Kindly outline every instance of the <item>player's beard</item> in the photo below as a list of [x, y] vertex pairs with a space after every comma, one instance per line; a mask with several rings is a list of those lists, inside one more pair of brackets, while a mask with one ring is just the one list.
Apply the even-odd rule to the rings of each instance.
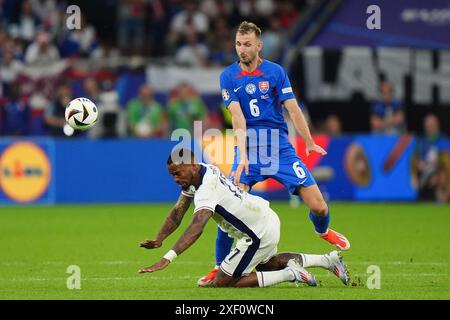
[[246, 54], [246, 58], [244, 58], [241, 56], [240, 62], [247, 66], [250, 66], [255, 60], [257, 56], [256, 52], [255, 54], [249, 55], [250, 54]]

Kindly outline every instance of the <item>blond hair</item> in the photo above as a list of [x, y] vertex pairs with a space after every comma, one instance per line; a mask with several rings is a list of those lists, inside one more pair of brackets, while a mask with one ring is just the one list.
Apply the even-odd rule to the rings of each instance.
[[243, 21], [239, 26], [237, 30], [237, 33], [244, 35], [244, 34], [248, 34], [254, 32], [256, 36], [258, 39], [261, 38], [261, 29], [255, 24], [251, 22], [245, 21]]

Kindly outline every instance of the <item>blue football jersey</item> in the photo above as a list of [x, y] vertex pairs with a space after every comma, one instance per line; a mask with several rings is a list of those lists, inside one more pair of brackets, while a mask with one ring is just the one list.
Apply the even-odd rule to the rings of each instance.
[[284, 69], [279, 65], [264, 59], [259, 67], [254, 71], [250, 73], [243, 70], [237, 62], [229, 66], [221, 73], [220, 82], [223, 102], [227, 108], [232, 101], [239, 102], [247, 123], [247, 128], [254, 128], [281, 129], [287, 134], [287, 125], [283, 116], [282, 103], [284, 100], [295, 98], [289, 79]]

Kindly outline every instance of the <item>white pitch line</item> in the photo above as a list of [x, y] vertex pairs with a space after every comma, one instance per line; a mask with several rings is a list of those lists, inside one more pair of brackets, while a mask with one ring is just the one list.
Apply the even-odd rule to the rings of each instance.
[[[137, 265], [144, 264], [147, 262], [138, 261], [134, 261], [118, 260], [116, 261], [110, 261], [88, 262], [76, 263], [76, 261], [67, 262], [59, 261], [48, 261], [40, 263], [34, 263], [34, 265], [61, 265], [66, 266], [74, 264], [83, 265], [99, 265], [97, 264], [104, 265]], [[177, 261], [177, 264], [182, 265], [196, 265], [200, 266], [205, 265], [212, 265], [212, 261], [211, 263], [195, 261]], [[0, 262], [0, 266], [27, 266], [31, 264], [19, 261], [13, 261], [11, 262]]]
[[[427, 277], [433, 277], [450, 276], [450, 273], [385, 273], [381, 272], [381, 277], [422, 277], [420, 276]], [[350, 277], [356, 277], [366, 278], [370, 276], [369, 274], [352, 274], [350, 271]]]
[[[353, 265], [381, 265], [394, 265], [417, 266], [445, 266], [450, 265], [450, 263], [446, 262], [417, 262], [395, 261], [380, 262], [374, 261], [346, 261], [345, 259], [345, 263], [351, 267]], [[99, 264], [104, 265], [139, 265], [146, 262], [139, 261], [117, 260], [112, 260], [110, 261], [89, 262], [77, 263], [80, 265], [95, 265]], [[70, 262], [58, 261], [46, 261], [36, 265], [63, 265], [67, 266], [73, 264], [77, 264], [75, 261]], [[9, 262], [0, 262], [0, 266], [27, 266], [30, 264], [25, 262], [19, 261], [11, 261]], [[196, 265], [200, 266], [207, 265], [211, 264], [207, 262], [191, 261], [182, 261], [178, 260], [177, 263], [179, 265]]]
[[395, 261], [382, 262], [370, 261], [357, 261], [355, 262], [349, 261], [344, 260], [347, 265], [402, 265], [415, 266], [413, 265], [420, 266], [442, 266], [449, 265], [450, 263], [442, 262], [415, 262]]
[[[127, 277], [99, 277], [81, 278], [81, 280], [86, 282], [93, 281], [112, 281], [135, 280], [145, 281], [150, 280], [184, 280], [197, 279], [201, 275], [195, 276], [190, 275], [182, 276], [164, 276], [144, 275], [139, 276]], [[422, 277], [435, 277], [450, 276], [450, 273], [386, 273], [382, 273], [380, 277], [415, 277], [413, 278]], [[68, 278], [60, 277], [56, 278], [0, 278], [0, 282], [15, 282], [46, 281], [64, 281]], [[363, 279], [367, 278], [370, 275], [364, 274], [350, 274], [354, 277], [359, 277]], [[329, 277], [334, 276], [329, 273], [325, 274], [318, 277]]]
[[[149, 280], [147, 279], [154, 280], [185, 280], [196, 279], [201, 276], [176, 276], [172, 277], [150, 276], [140, 275], [142, 276], [130, 277], [99, 277], [85, 278], [81, 278], [81, 281], [87, 281], [85, 282], [94, 281], [111, 281], [132, 280]], [[59, 278], [25, 278], [21, 279], [15, 278], [0, 278], [0, 282], [14, 282], [43, 281], [64, 281], [68, 278], [57, 277]]]
[[[98, 264], [111, 265], [131, 265], [142, 264], [142, 262], [140, 261], [100, 261], [102, 262], [98, 262]], [[177, 261], [177, 264], [184, 265], [211, 265], [209, 264], [204, 262], [192, 261]]]

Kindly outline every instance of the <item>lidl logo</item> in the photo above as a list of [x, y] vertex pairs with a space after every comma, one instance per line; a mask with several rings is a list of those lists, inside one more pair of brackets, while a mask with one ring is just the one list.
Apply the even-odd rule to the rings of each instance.
[[0, 187], [7, 197], [15, 201], [24, 203], [34, 201], [38, 199], [47, 191], [51, 177], [51, 167], [50, 162], [45, 152], [41, 147], [29, 142], [18, 142], [7, 147], [0, 156]]

